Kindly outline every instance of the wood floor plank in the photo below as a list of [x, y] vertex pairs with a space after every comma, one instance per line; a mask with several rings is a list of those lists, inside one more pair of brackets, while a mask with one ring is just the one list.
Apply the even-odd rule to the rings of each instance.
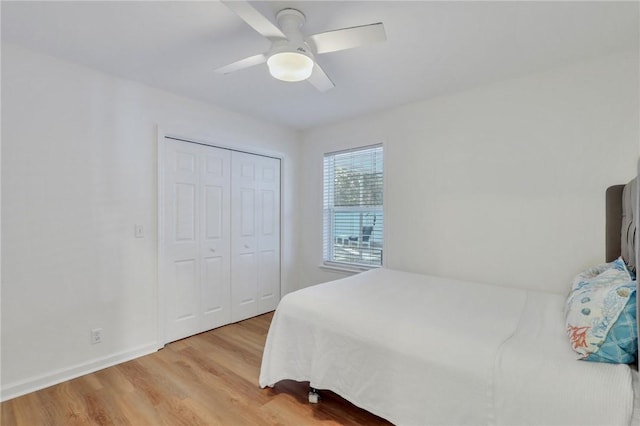
[[86, 405], [81, 402], [83, 389], [86, 392], [92, 392], [84, 387], [84, 382], [78, 380], [61, 383], [60, 385], [51, 387], [37, 393], [37, 395], [41, 403], [41, 408], [47, 415], [47, 423], [62, 424], [60, 423], [79, 425], [88, 423], [89, 419]]
[[337, 395], [323, 390], [320, 404], [309, 404], [307, 400], [308, 384], [291, 381], [281, 381], [273, 388], [259, 389], [258, 378], [264, 345], [273, 312], [168, 344], [158, 352], [29, 394], [4, 402], [0, 406], [0, 422], [3, 426], [112, 425], [152, 426], [161, 425], [345, 425], [389, 425], [386, 421], [354, 406]]

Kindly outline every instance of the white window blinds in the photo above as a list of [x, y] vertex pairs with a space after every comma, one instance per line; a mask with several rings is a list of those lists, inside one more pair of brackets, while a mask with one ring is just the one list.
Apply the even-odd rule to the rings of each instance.
[[383, 257], [383, 230], [384, 226], [383, 207], [383, 149], [381, 145], [375, 145], [352, 150], [324, 154], [324, 219], [323, 248], [324, 262], [362, 266], [381, 266]]

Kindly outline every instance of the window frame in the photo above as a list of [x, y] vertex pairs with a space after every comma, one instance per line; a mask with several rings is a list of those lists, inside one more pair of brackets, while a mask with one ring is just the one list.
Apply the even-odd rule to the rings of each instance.
[[[384, 263], [383, 253], [384, 249], [384, 148], [382, 143], [378, 143], [339, 151], [328, 152], [323, 155], [322, 190], [322, 220], [323, 224], [322, 235], [323, 250], [321, 267], [328, 269], [350, 272], [358, 272], [383, 267]], [[335, 184], [327, 188], [328, 182], [335, 182], [335, 163], [327, 169], [327, 158], [333, 159], [337, 156], [342, 154], [355, 153], [380, 148], [382, 156], [382, 180], [380, 184], [380, 189], [382, 193], [382, 203], [374, 205], [335, 206]], [[380, 245], [380, 264], [360, 263], [353, 261], [343, 261], [335, 259], [335, 249], [337, 244], [335, 226], [335, 214], [341, 212], [380, 212], [382, 216], [381, 233], [379, 233]], [[360, 232], [362, 232], [362, 218], [360, 218]], [[371, 244], [368, 249], [371, 250]]]

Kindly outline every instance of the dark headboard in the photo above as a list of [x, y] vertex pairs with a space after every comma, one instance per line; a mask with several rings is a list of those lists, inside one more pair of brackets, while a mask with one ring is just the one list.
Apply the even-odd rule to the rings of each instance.
[[621, 240], [622, 218], [622, 195], [625, 185], [616, 185], [607, 188], [606, 193], [606, 245], [605, 262], [611, 262], [621, 256]]
[[627, 265], [635, 272], [636, 266], [636, 215], [638, 199], [636, 178], [625, 185], [617, 185], [607, 188], [606, 194], [606, 261], [611, 262], [621, 256]]

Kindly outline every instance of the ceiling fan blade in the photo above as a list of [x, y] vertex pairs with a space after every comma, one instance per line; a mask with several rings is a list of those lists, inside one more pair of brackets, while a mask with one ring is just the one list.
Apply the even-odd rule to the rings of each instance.
[[247, 68], [264, 63], [266, 60], [266, 56], [263, 54], [258, 54], [235, 62], [217, 69], [213, 71], [220, 74], [228, 74], [232, 72]]
[[318, 54], [333, 52], [357, 47], [368, 44], [387, 40], [383, 23], [376, 23], [367, 25], [353, 27], [320, 33], [309, 36], [308, 39], [312, 41], [316, 48]]
[[321, 92], [325, 92], [335, 87], [334, 83], [331, 80], [317, 63], [315, 63], [313, 69], [311, 76], [306, 80], [308, 81]]
[[243, 0], [222, 0], [224, 4], [261, 35], [271, 40], [276, 39], [286, 39], [285, 34], [273, 23], [247, 2]]

